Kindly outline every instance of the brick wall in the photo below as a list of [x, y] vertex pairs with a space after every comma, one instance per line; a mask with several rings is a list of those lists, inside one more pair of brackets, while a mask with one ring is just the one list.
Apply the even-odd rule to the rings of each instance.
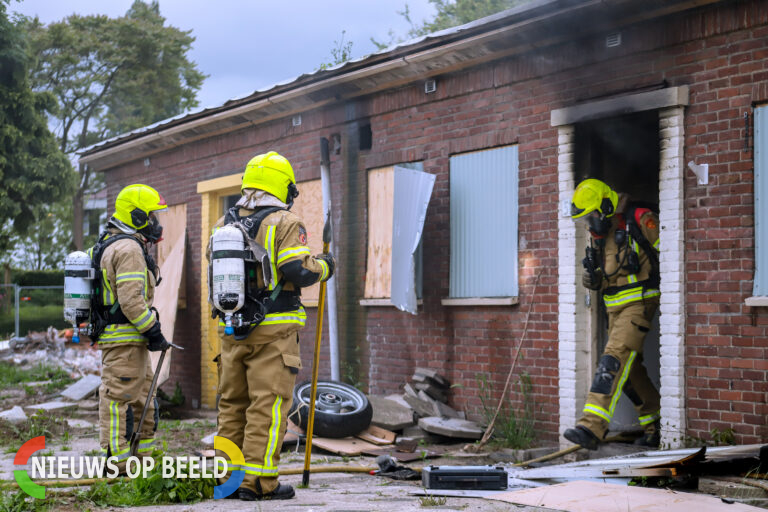
[[[602, 37], [575, 38], [567, 45], [541, 50], [438, 78], [437, 92], [425, 96], [421, 82], [350, 102], [304, 113], [302, 126], [292, 127], [288, 118], [168, 150], [153, 157], [147, 169], [139, 161], [107, 172], [111, 205], [120, 186], [140, 180], [157, 187], [170, 203], [188, 202], [188, 309], [177, 323], [177, 337], [191, 348], [174, 361], [171, 381], [180, 380], [188, 397], [199, 395], [199, 316], [194, 299], [200, 291], [199, 197], [195, 191], [196, 182], [238, 172], [253, 154], [274, 148], [290, 159], [300, 181], [319, 177], [319, 137], [341, 134], [341, 152], [332, 155], [331, 174], [338, 259], [339, 334], [344, 361], [360, 360], [357, 375], [373, 394], [397, 392], [416, 366], [429, 366], [443, 372], [454, 385], [451, 402], [476, 418], [481, 414], [477, 377], [487, 373], [497, 393], [502, 387], [530, 310], [530, 319], [516, 371], [531, 375], [538, 433], [543, 441], [556, 440], [562, 396], [558, 368], [558, 300], [564, 281], [558, 274], [558, 132], [549, 122], [550, 111], [591, 99], [666, 85], [690, 85], [690, 106], [685, 111], [685, 162], [710, 163], [710, 185], [700, 186], [687, 171], [684, 182], [685, 248], [685, 348], [682, 378], [685, 385], [687, 436], [709, 438], [711, 429], [734, 429], [737, 442], [750, 443], [768, 440], [766, 396], [768, 392], [768, 310], [746, 307], [743, 300], [751, 294], [754, 259], [752, 152], [744, 150], [744, 116], [753, 102], [768, 101], [768, 4], [744, 1], [704, 8], [622, 29], [623, 46], [606, 49]], [[519, 144], [519, 217], [520, 305], [508, 307], [443, 307], [439, 300], [448, 296], [449, 206], [449, 155], [508, 144]], [[361, 307], [366, 258], [366, 169], [411, 161], [423, 161], [425, 170], [437, 176], [424, 230], [424, 303], [416, 317], [388, 307]], [[310, 321], [302, 334], [304, 375], [308, 375], [314, 335], [314, 310], [309, 311]], [[370, 121], [374, 145], [370, 151], [357, 151], [357, 126]], [[504, 271], [504, 255], [495, 255], [487, 261]], [[521, 405], [517, 389], [509, 393], [514, 406]]]

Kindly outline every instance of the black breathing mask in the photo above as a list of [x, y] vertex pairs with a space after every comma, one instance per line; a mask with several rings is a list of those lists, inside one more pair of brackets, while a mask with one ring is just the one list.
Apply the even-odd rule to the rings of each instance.
[[588, 224], [589, 230], [594, 234], [601, 237], [605, 236], [609, 231], [611, 226], [611, 222], [608, 218], [603, 215], [598, 216], [590, 216], [586, 219]]
[[159, 222], [156, 216], [152, 214], [150, 214], [147, 225], [137, 231], [140, 233], [149, 241], [153, 243], [156, 243], [162, 240], [163, 227]]

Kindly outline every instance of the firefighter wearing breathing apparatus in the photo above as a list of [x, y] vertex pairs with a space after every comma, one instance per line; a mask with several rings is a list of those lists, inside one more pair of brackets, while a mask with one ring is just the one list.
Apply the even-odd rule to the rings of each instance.
[[221, 353], [216, 359], [219, 371], [218, 435], [229, 439], [245, 454], [242, 467], [229, 461], [229, 471], [243, 469], [246, 477], [237, 491], [228, 497], [248, 501], [260, 499], [290, 499], [296, 494], [291, 486], [278, 483], [278, 463], [296, 376], [301, 367], [298, 332], [305, 325], [306, 315], [300, 300], [300, 289], [330, 278], [336, 268], [332, 254], [310, 255], [306, 230], [301, 219], [289, 210], [298, 192], [293, 170], [288, 160], [275, 152], [254, 156], [246, 166], [241, 188], [241, 199], [215, 225], [208, 247], [209, 273], [209, 297], [214, 318], [218, 316]]
[[143, 425], [137, 425], [142, 413], [153, 376], [148, 351], [165, 350], [169, 345], [160, 330], [160, 324], [152, 307], [155, 286], [159, 280], [157, 266], [148, 251], [148, 246], [161, 240], [162, 228], [155, 213], [167, 209], [165, 201], [156, 190], [146, 185], [134, 184], [123, 188], [116, 198], [115, 211], [96, 245], [88, 251], [96, 270], [91, 307], [91, 337], [97, 341], [102, 353], [102, 380], [99, 392], [100, 445], [107, 455], [117, 457], [119, 467], [123, 469], [130, 450], [129, 441], [134, 428], [142, 435], [137, 455], [150, 457], [157, 425], [157, 412], [155, 400], [150, 401], [150, 407]]
[[591, 236], [584, 260], [583, 284], [588, 289], [600, 291], [607, 311], [609, 335], [607, 344], [599, 361], [583, 412], [575, 428], [569, 428], [564, 433], [565, 439], [594, 451], [605, 436], [622, 391], [633, 402], [645, 434], [635, 442], [647, 446], [658, 446], [660, 433], [660, 395], [648, 376], [642, 361], [643, 340], [648, 332], [660, 299], [658, 258], [659, 236], [658, 217], [652, 210], [631, 204], [625, 195], [620, 196], [606, 184], [596, 179], [586, 179], [577, 186], [572, 199], [571, 212], [573, 220], [585, 220]]

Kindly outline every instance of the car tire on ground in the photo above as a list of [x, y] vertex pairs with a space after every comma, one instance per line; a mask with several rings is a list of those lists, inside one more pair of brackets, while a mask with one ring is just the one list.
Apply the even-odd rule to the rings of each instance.
[[[322, 437], [335, 438], [341, 438], [354, 435], [366, 429], [370, 424], [372, 416], [372, 405], [364, 394], [354, 387], [338, 381], [317, 381], [313, 435]], [[311, 391], [311, 381], [306, 381], [296, 385], [293, 394], [293, 403], [289, 411], [289, 418], [300, 427], [306, 431], [309, 423], [309, 406]]]

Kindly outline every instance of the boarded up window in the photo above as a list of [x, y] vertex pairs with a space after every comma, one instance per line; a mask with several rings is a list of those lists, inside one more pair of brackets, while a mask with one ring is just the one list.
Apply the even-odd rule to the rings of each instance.
[[[297, 214], [303, 221], [307, 230], [308, 245], [312, 254], [316, 255], [322, 252], [322, 234], [325, 220], [323, 216], [321, 179], [296, 183], [300, 196], [295, 201], [291, 211]], [[319, 283], [302, 289], [302, 301], [307, 305], [315, 305], [319, 297]]]
[[[390, 298], [391, 294], [392, 255], [394, 204], [394, 166], [368, 170], [368, 217], [367, 221], [368, 231], [367, 259], [365, 289], [365, 298], [369, 299]], [[416, 254], [416, 284], [417, 296], [421, 297], [421, 251]], [[421, 162], [405, 163], [397, 166], [421, 171], [424, 167]]]
[[515, 297], [518, 293], [518, 259], [517, 250], [518, 232], [518, 149], [516, 145], [456, 155], [450, 157], [450, 274], [449, 293], [452, 298], [496, 297]]
[[755, 226], [755, 274], [753, 296], [768, 296], [768, 104], [755, 108], [754, 115], [754, 166], [755, 182], [754, 186], [755, 204], [754, 218]]

